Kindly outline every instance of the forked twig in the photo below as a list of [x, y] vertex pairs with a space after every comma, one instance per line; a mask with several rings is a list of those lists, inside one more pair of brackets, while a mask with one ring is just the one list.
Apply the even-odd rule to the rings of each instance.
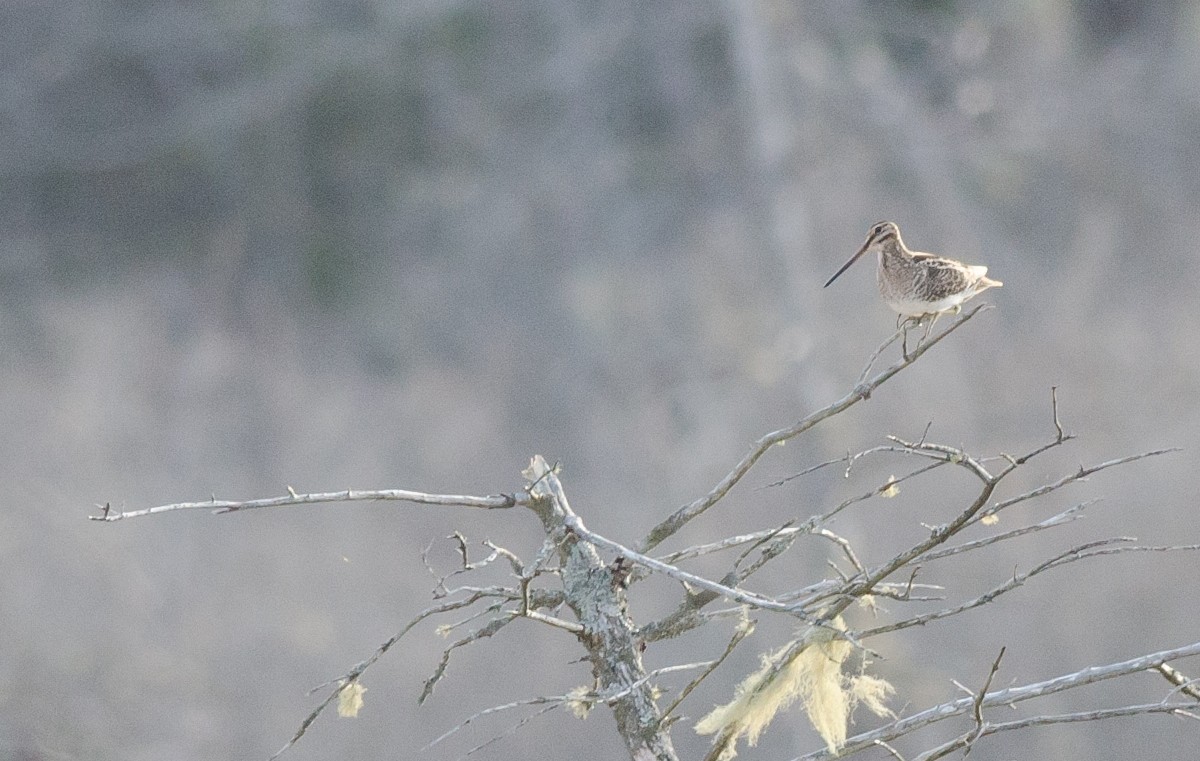
[[745, 637], [752, 633], [754, 626], [754, 622], [744, 617], [736, 628], [723, 653], [715, 660], [697, 677], [686, 685], [675, 700], [670, 703], [661, 713], [660, 725], [665, 725], [672, 720], [670, 717], [683, 700], [718, 667], [728, 658]]
[[463, 600], [452, 601], [427, 609], [416, 616], [398, 632], [381, 644], [371, 656], [358, 664], [345, 674], [316, 687], [309, 694], [332, 684], [337, 686], [302, 722], [292, 738], [270, 757], [269, 761], [275, 761], [298, 741], [319, 716], [338, 696], [344, 685], [356, 680], [415, 626], [430, 616], [470, 606], [487, 595], [481, 591]]
[[983, 713], [983, 702], [995, 676], [999, 669], [1000, 663], [1005, 653], [1006, 647], [1002, 646], [996, 658], [992, 664], [988, 675], [983, 686], [976, 695], [973, 706], [973, 716], [975, 721], [976, 729], [971, 738], [967, 743], [964, 757], [970, 754], [974, 740], [983, 735], [985, 728]]

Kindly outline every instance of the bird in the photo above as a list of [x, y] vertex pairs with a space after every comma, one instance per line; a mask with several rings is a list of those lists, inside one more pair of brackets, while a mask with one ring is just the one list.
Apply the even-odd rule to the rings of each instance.
[[867, 238], [860, 249], [824, 284], [826, 288], [865, 253], [872, 250], [878, 252], [877, 282], [879, 291], [885, 303], [898, 314], [897, 323], [921, 322], [925, 317], [933, 317], [926, 330], [927, 336], [938, 316], [944, 313], [960, 311], [962, 303], [990, 288], [1003, 286], [1002, 282], [987, 277], [987, 266], [969, 265], [928, 253], [911, 251], [903, 242], [898, 225], [889, 221], [882, 221], [873, 225]]

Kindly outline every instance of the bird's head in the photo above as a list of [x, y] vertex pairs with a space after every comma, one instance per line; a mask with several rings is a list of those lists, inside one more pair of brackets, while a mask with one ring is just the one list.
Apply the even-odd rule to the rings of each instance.
[[864, 254], [892, 241], [900, 245], [901, 241], [898, 227], [895, 223], [888, 221], [882, 221], [872, 225], [866, 240], [858, 251], [826, 282], [825, 287], [829, 285]]

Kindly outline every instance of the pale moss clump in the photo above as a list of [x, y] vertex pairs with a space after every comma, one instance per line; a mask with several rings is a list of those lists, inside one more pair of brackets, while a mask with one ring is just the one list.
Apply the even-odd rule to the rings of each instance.
[[[812, 725], [825, 742], [829, 751], [834, 754], [844, 745], [851, 711], [860, 703], [879, 716], [895, 716], [883, 703], [895, 689], [885, 680], [863, 674], [849, 675], [843, 673], [843, 665], [855, 647], [830, 628], [809, 627], [799, 639], [764, 657], [762, 667], [741, 682], [731, 702], [715, 709], [697, 723], [694, 729], [701, 734], [719, 734], [716, 742], [725, 745], [718, 758], [725, 761], [736, 756], [736, 740], [743, 735], [751, 746], [755, 745], [761, 733], [776, 715], [799, 698]], [[840, 617], [831, 622], [833, 628], [844, 630], [844, 623]], [[788, 662], [780, 667], [781, 661], [793, 653]]]
[[566, 696], [566, 704], [568, 708], [576, 718], [582, 719], [586, 719], [594, 704], [592, 693], [589, 689], [583, 686], [577, 686], [568, 692]]
[[345, 718], [355, 718], [364, 705], [363, 694], [368, 690], [355, 679], [344, 685], [339, 693], [337, 711], [339, 716]]

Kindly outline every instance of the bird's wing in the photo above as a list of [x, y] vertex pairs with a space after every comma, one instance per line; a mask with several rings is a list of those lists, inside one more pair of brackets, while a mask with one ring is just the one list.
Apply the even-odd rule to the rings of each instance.
[[979, 279], [979, 275], [963, 264], [952, 260], [925, 254], [919, 258], [922, 276], [917, 285], [917, 291], [933, 300], [943, 296], [962, 292]]

